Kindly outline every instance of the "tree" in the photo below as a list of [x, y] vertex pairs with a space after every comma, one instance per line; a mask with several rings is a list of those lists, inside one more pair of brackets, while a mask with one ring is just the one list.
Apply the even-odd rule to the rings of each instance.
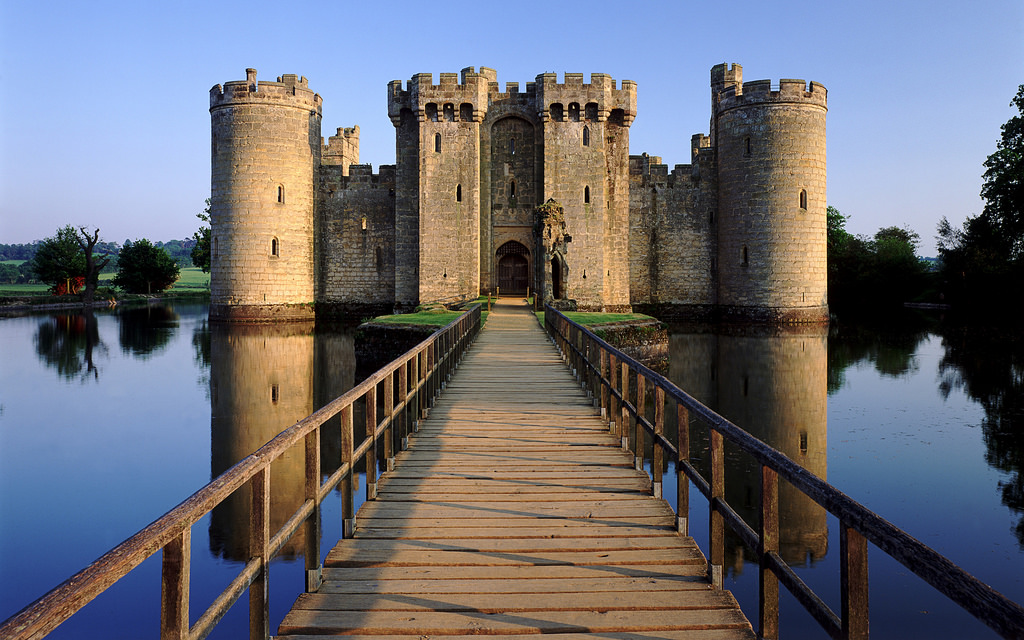
[[[211, 268], [211, 256], [210, 252], [211, 238], [211, 228], [208, 226], [200, 226], [200, 229], [193, 236], [195, 244], [191, 252], [191, 258], [193, 265], [201, 268], [203, 272], [209, 273]], [[206, 206], [203, 212], [196, 214], [199, 219], [205, 222], [209, 223], [210, 219], [211, 205], [211, 201], [208, 197], [205, 202]]]
[[1020, 85], [1010, 105], [1016, 107], [1020, 114], [1009, 119], [1001, 128], [1001, 137], [997, 145], [997, 150], [986, 159], [981, 194], [986, 204], [982, 215], [1008, 239], [1010, 244], [1008, 259], [1016, 261], [1024, 257], [1024, 85]]
[[114, 284], [132, 293], [151, 293], [163, 291], [171, 286], [179, 278], [179, 267], [165, 250], [156, 247], [148, 240], [144, 238], [134, 242], [126, 241], [119, 254], [118, 261], [118, 271], [113, 280]]
[[82, 297], [83, 307], [92, 307], [95, 292], [98, 282], [99, 273], [107, 264], [110, 260], [109, 256], [103, 256], [98, 259], [94, 258], [94, 250], [99, 238], [99, 228], [95, 229], [91, 236], [85, 226], [79, 227], [76, 239], [82, 251], [85, 262], [85, 285]]
[[72, 288], [70, 284], [77, 278], [84, 278], [86, 271], [86, 260], [79, 244], [78, 234], [75, 228], [69, 225], [58, 230], [55, 236], [44, 239], [40, 244], [35, 256], [32, 261], [32, 267], [41, 282], [51, 285], [52, 290], [56, 292], [63, 284], [65, 291]]
[[830, 205], [826, 208], [827, 220], [827, 243], [828, 251], [841, 250], [854, 236], [845, 230], [845, 225], [850, 216], [843, 216], [838, 209]]

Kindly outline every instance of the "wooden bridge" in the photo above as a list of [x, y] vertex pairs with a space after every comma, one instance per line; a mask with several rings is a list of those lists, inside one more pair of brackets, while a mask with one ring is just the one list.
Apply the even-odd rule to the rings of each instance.
[[378, 485], [376, 500], [365, 502], [356, 516], [354, 538], [341, 540], [326, 558], [322, 584], [316, 592], [301, 595], [278, 629], [281, 638], [306, 638], [321, 634], [420, 636], [504, 635], [599, 633], [605, 638], [753, 638], [753, 631], [730, 592], [711, 586], [705, 559], [690, 537], [677, 534], [675, 514], [665, 501], [654, 497], [648, 474], [634, 469], [634, 457], [594, 411], [594, 404], [568, 370], [528, 307], [504, 298], [494, 308], [473, 347], [396, 464]]
[[[461, 640], [470, 635], [501, 635], [513, 640], [544, 633], [571, 640], [590, 635], [619, 639], [752, 638], [755, 634], [730, 593], [722, 589], [726, 528], [742, 542], [758, 564], [757, 638], [779, 638], [779, 587], [783, 585], [832, 638], [868, 638], [868, 544], [875, 546], [1003, 637], [1024, 639], [1024, 609], [736, 425], [701, 404], [670, 382], [549, 307], [545, 314], [546, 336], [525, 304], [501, 300], [482, 331], [479, 305], [313, 414], [292, 425], [164, 515], [1, 624], [0, 639], [40, 639], [154, 554], [161, 553], [160, 636], [163, 640], [202, 640], [241, 597], [248, 595], [250, 640], [269, 638], [269, 564], [301, 527], [305, 530], [306, 589], [278, 628], [279, 637], [311, 640], [328, 634], [379, 640], [438, 636]], [[838, 520], [839, 611], [810, 589], [779, 554], [779, 481], [803, 493]], [[190, 610], [192, 527], [244, 486], [249, 488], [249, 558], [219, 596], [197, 617]], [[304, 448], [304, 501], [277, 531], [270, 528], [270, 465], [288, 452]], [[760, 468], [758, 523], [749, 525], [725, 499], [725, 443], [750, 456]], [[335, 490], [341, 492], [344, 537], [321, 564], [321, 504]], [[705, 497], [709, 523], [707, 562], [688, 535], [690, 484]], [[342, 461], [338, 468], [327, 471], [320, 458], [324, 424], [336, 419]], [[707, 431], [707, 470], [698, 470], [691, 461], [690, 431]], [[660, 497], [667, 460], [675, 462], [675, 513]], [[354, 478], [360, 461], [366, 470], [367, 502], [354, 514]], [[665, 438], [665, 418], [673, 412], [677, 436]], [[387, 460], [387, 472], [378, 478], [377, 461]], [[644, 472], [647, 452], [651, 453], [649, 478]]]

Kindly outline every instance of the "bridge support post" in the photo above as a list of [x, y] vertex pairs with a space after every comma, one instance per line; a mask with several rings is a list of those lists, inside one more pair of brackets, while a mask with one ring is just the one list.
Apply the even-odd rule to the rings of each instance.
[[354, 494], [354, 486], [353, 477], [355, 477], [353, 423], [353, 414], [352, 405], [350, 404], [342, 408], [340, 415], [341, 419], [340, 429], [341, 433], [341, 465], [349, 464], [349, 471], [341, 480], [339, 484], [342, 501], [342, 538], [353, 538], [355, 527]]
[[394, 373], [392, 372], [385, 377], [383, 383], [383, 405], [384, 417], [388, 424], [387, 428], [383, 435], [384, 456], [386, 463], [386, 471], [390, 472], [394, 470], [395, 463], [394, 454], [395, 423], [394, 408]]
[[161, 640], [183, 640], [189, 636], [190, 557], [191, 537], [191, 527], [186, 527], [180, 535], [165, 546], [162, 552], [161, 619]]
[[307, 593], [315, 592], [322, 583], [322, 566], [320, 562], [321, 524], [321, 507], [318, 498], [321, 474], [321, 463], [320, 428], [318, 427], [305, 437], [305, 475], [304, 498], [312, 501], [314, 506], [312, 512], [305, 522], [305, 548], [304, 552], [306, 576], [305, 587]]
[[759, 559], [759, 637], [768, 640], [776, 640], [779, 636], [779, 581], [774, 571], [766, 566], [768, 553], [778, 553], [779, 546], [778, 476], [774, 469], [761, 465], [761, 521], [759, 534], [760, 542], [758, 551]]
[[376, 386], [372, 386], [365, 395], [365, 436], [373, 441], [365, 455], [366, 487], [366, 501], [375, 500], [377, 493], [377, 439], [375, 434], [377, 426]]
[[720, 504], [724, 502], [724, 442], [722, 434], [710, 426], [711, 481], [711, 496], [709, 503], [709, 577], [714, 587], [720, 589], [724, 587], [724, 520], [722, 515], [719, 511]]
[[677, 403], [677, 446], [678, 456], [676, 464], [677, 490], [677, 515], [676, 519], [677, 531], [684, 536], [688, 535], [689, 493], [689, 479], [685, 472], [684, 467], [689, 462], [689, 415], [685, 406]]
[[269, 464], [259, 470], [250, 480], [251, 492], [250, 515], [250, 557], [260, 559], [260, 570], [249, 587], [249, 622], [250, 640], [266, 640], [269, 636], [269, 578], [270, 506], [270, 476]]
[[[652, 462], [652, 495], [656, 498], [663, 498], [663, 466], [665, 462], [665, 451], [656, 438], [652, 451], [653, 455]], [[655, 433], [658, 437], [664, 437], [664, 423], [665, 393], [663, 388], [655, 386], [654, 395], [654, 411]]]
[[845, 523], [840, 522], [841, 610], [842, 638], [849, 640], [866, 640], [869, 636], [868, 565], [867, 543], [863, 535]]

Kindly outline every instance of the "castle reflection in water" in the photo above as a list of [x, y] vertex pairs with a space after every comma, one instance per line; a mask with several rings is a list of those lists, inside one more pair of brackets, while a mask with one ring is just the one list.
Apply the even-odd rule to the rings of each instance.
[[[216, 477], [286, 428], [351, 388], [354, 384], [356, 368], [352, 332], [315, 331], [312, 323], [287, 323], [274, 325], [213, 325], [210, 330], [211, 348], [211, 477]], [[248, 515], [250, 494], [247, 486], [235, 492], [231, 498], [213, 511], [210, 527], [211, 552], [222, 558], [241, 561], [249, 559]], [[304, 501], [304, 452], [302, 447], [294, 447], [271, 465], [271, 532], [278, 530]], [[337, 443], [338, 425], [336, 419], [323, 427], [321, 443], [323, 472], [328, 473], [340, 466], [340, 450]], [[304, 529], [300, 528], [282, 550], [280, 556], [291, 560], [301, 556], [305, 544]]]
[[[695, 398], [821, 478], [827, 480], [827, 326], [792, 326], [768, 328], [680, 328], [670, 334], [668, 378]], [[789, 564], [804, 565], [824, 557], [828, 549], [828, 531], [825, 510], [784, 481], [779, 481], [780, 553]], [[752, 458], [726, 445], [725, 497], [747, 523], [756, 528], [759, 520], [759, 470]], [[707, 471], [707, 428], [695, 420], [691, 424], [691, 453], [702, 473]], [[743, 548], [738, 539], [727, 537], [726, 565], [737, 571], [742, 570]]]
[[[700, 327], [676, 328], [669, 336], [669, 378], [687, 392], [820, 477], [827, 480], [827, 328], [819, 326], [732, 329]], [[313, 324], [293, 323], [278, 325], [212, 325], [211, 330], [211, 477], [216, 477], [284, 429], [351, 388], [356, 381], [357, 362], [352, 332], [314, 330]], [[787, 484], [780, 481], [781, 555], [792, 565], [811, 563], [825, 556], [828, 546], [827, 512]], [[248, 559], [248, 489], [243, 488], [213, 512], [210, 528], [211, 552], [225, 559], [241, 561]], [[298, 446], [271, 466], [271, 531], [277, 530], [303, 502], [303, 451]], [[727, 445], [726, 499], [750, 525], [757, 526], [759, 508], [758, 465]], [[337, 423], [328, 423], [322, 438], [322, 457], [325, 474], [336, 469], [341, 460], [337, 445]], [[695, 420], [691, 424], [691, 455], [706, 472], [708, 430]], [[741, 571], [744, 551], [737, 538], [727, 544], [727, 566]], [[300, 557], [305, 545], [302, 527], [280, 554], [287, 558]], [[355, 425], [361, 425], [361, 411], [356, 406]]]

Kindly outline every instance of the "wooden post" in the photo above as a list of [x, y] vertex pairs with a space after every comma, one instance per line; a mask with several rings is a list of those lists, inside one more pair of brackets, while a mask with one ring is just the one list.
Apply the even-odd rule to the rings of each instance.
[[[411, 401], [409, 404], [409, 412], [411, 419], [409, 433], [417, 431], [420, 418], [420, 405], [421, 395], [419, 389], [419, 368], [421, 352], [417, 352], [410, 360], [409, 384], [408, 388], [411, 395]], [[403, 448], [407, 448], [407, 443]]]
[[313, 508], [312, 512], [305, 522], [305, 549], [304, 556], [306, 575], [306, 593], [316, 592], [322, 583], [322, 566], [320, 562], [321, 527], [321, 505], [318, 499], [321, 475], [321, 436], [320, 428], [318, 427], [305, 436], [305, 474], [304, 499], [313, 502]]
[[849, 640], [866, 640], [869, 636], [868, 558], [866, 539], [859, 533], [842, 521], [840, 527], [841, 613], [842, 638]]
[[770, 552], [779, 552], [778, 477], [774, 469], [761, 465], [761, 502], [759, 562], [759, 637], [768, 640], [776, 640], [779, 636], [779, 582], [775, 572], [765, 566], [766, 555]]
[[640, 417], [646, 417], [646, 379], [638, 373], [636, 377], [637, 390], [636, 391], [636, 406], [637, 418], [635, 428], [635, 440], [634, 465], [636, 470], [641, 471], [644, 469], [644, 463], [646, 440], [646, 432], [641, 421]]
[[249, 587], [249, 622], [250, 640], [266, 640], [269, 636], [269, 577], [270, 505], [270, 478], [269, 464], [255, 473], [250, 482], [251, 495], [250, 510], [250, 558], [259, 558], [260, 570]]
[[724, 522], [723, 517], [716, 507], [724, 500], [724, 444], [722, 434], [709, 426], [710, 432], [711, 482], [711, 498], [709, 502], [709, 544], [710, 548], [709, 557], [709, 577], [714, 588], [722, 588], [724, 583]]
[[384, 417], [388, 424], [383, 440], [385, 464], [385, 472], [393, 472], [395, 463], [394, 454], [395, 420], [394, 413], [394, 372], [390, 372], [384, 379], [383, 394], [383, 407]]
[[366, 501], [375, 500], [377, 493], [377, 440], [375, 434], [377, 425], [376, 384], [367, 391], [365, 398], [365, 421], [366, 437], [371, 439], [372, 443], [365, 455], [366, 489]]
[[408, 447], [408, 436], [409, 428], [408, 424], [409, 408], [409, 392], [408, 377], [409, 361], [405, 361], [399, 368], [399, 401], [403, 403], [403, 408], [400, 414], [401, 418], [398, 429], [399, 445], [399, 449], [404, 452]]
[[619, 364], [620, 372], [621, 399], [620, 404], [619, 419], [622, 449], [626, 451], [630, 450], [630, 441], [631, 437], [635, 440], [631, 428], [630, 416], [628, 412], [627, 406], [629, 399], [629, 367], [625, 362]]
[[[661, 444], [656, 439], [652, 451], [652, 495], [656, 498], [661, 498], [663, 494], [663, 468], [665, 461], [665, 453]], [[654, 411], [655, 434], [660, 437], [664, 437], [664, 422], [665, 394], [664, 389], [659, 386], [654, 391], [654, 400], [655, 404]]]
[[341, 480], [339, 485], [342, 501], [342, 517], [343, 521], [342, 538], [352, 538], [355, 529], [354, 490], [353, 477], [355, 473], [353, 423], [353, 410], [352, 405], [348, 404], [341, 409], [340, 415], [341, 463], [349, 465], [349, 471]]
[[608, 415], [609, 401], [609, 387], [605, 380], [605, 373], [607, 369], [608, 359], [608, 353], [602, 348], [598, 347], [599, 351], [599, 365], [598, 382], [600, 386], [600, 413], [602, 419], [607, 419]]
[[688, 412], [684, 405], [677, 403], [677, 445], [678, 457], [676, 466], [677, 476], [677, 530], [681, 535], [688, 536], [689, 492], [689, 479], [683, 468], [685, 463], [689, 462], [689, 419]]
[[190, 585], [190, 562], [191, 528], [187, 527], [163, 548], [162, 557], [161, 612], [161, 640], [184, 640], [189, 637], [190, 626], [189, 609]]
[[619, 422], [621, 418], [618, 407], [618, 400], [616, 400], [615, 393], [618, 389], [619, 366], [615, 355], [608, 353], [609, 371], [609, 391], [608, 400], [610, 428], [612, 435], [621, 436], [622, 432], [618, 428]]

